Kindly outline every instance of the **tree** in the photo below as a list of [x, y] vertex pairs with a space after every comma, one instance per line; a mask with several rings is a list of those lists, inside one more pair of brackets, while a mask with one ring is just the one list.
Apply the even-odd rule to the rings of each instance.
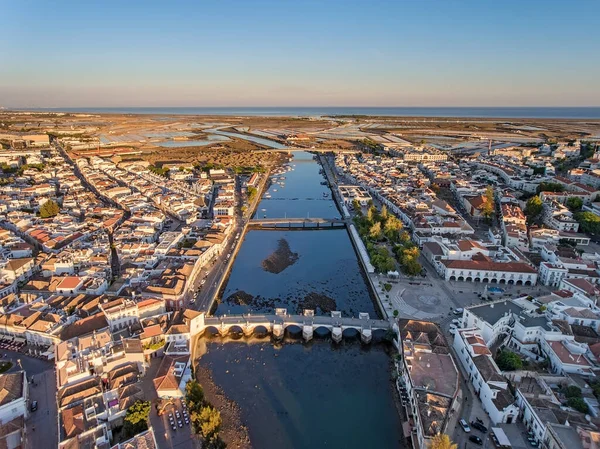
[[543, 209], [543, 204], [539, 196], [534, 196], [527, 201], [524, 213], [527, 217], [529, 223], [535, 220], [541, 213]]
[[438, 434], [434, 436], [434, 437], [429, 447], [431, 449], [457, 449], [457, 444], [453, 443], [450, 438], [447, 434]]
[[488, 186], [486, 189], [485, 196], [484, 195], [485, 200], [482, 206], [481, 212], [484, 217], [489, 220], [494, 214], [494, 192], [492, 187]]
[[43, 218], [48, 218], [56, 216], [60, 211], [60, 208], [56, 202], [52, 200], [49, 200], [40, 206], [40, 217]]
[[537, 189], [537, 193], [544, 192], [562, 192], [565, 190], [565, 186], [563, 184], [550, 182], [542, 182], [538, 185]]
[[197, 381], [191, 380], [186, 385], [186, 399], [187, 405], [190, 410], [197, 408], [198, 410], [204, 402], [204, 396], [203, 389]]
[[148, 429], [148, 419], [151, 407], [150, 401], [142, 401], [138, 400], [131, 406], [127, 410], [124, 420], [124, 432], [128, 437], [135, 435]]
[[575, 212], [581, 210], [581, 209], [583, 205], [583, 201], [581, 198], [575, 197], [569, 197], [566, 202], [566, 206], [572, 211]]
[[201, 433], [204, 438], [211, 439], [217, 435], [219, 430], [222, 423], [220, 412], [213, 407], [209, 406], [204, 406], [199, 416], [200, 422], [200, 427]]
[[358, 200], [357, 199], [353, 199], [352, 204], [353, 209], [359, 214], [362, 214], [361, 206]]
[[582, 396], [582, 392], [580, 388], [575, 385], [572, 385], [567, 387], [563, 390], [563, 394], [568, 398], [581, 398]]
[[499, 368], [503, 371], [511, 371], [520, 370], [523, 365], [521, 358], [516, 354], [510, 351], [506, 350], [501, 350], [498, 354], [496, 358], [496, 362]]
[[257, 189], [255, 187], [251, 186], [249, 186], [247, 190], [248, 196], [248, 200], [251, 204], [254, 199], [257, 193]]
[[596, 234], [600, 233], [600, 217], [591, 212], [580, 212], [575, 215], [575, 217], [579, 223], [582, 231], [587, 233]]
[[399, 236], [399, 232], [402, 228], [402, 223], [399, 219], [392, 215], [389, 215], [387, 219], [384, 224], [384, 234], [389, 240], [393, 242], [397, 241]]
[[376, 210], [374, 206], [372, 206], [368, 208], [366, 217], [369, 224], [373, 223], [376, 214]]
[[582, 397], [572, 397], [568, 399], [567, 404], [570, 407], [582, 413], [587, 414], [589, 410], [589, 408], [587, 404]]
[[381, 239], [382, 233], [381, 226], [380, 222], [376, 222], [370, 227], [369, 234], [370, 238], [377, 241]]
[[386, 205], [383, 205], [381, 209], [380, 214], [381, 219], [385, 221], [386, 220], [388, 219], [388, 211]]

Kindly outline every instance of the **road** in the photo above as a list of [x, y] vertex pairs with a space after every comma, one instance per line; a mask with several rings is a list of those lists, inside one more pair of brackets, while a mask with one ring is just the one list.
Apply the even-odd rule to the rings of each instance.
[[1, 358], [12, 362], [13, 366], [9, 372], [19, 371], [22, 367], [29, 379], [33, 378], [33, 383], [29, 383], [29, 395], [28, 408], [33, 401], [38, 401], [38, 410], [30, 413], [29, 417], [26, 421], [27, 431], [25, 439], [24, 449], [37, 449], [58, 446], [57, 412], [56, 395], [56, 375], [54, 369], [54, 365], [50, 362], [27, 356], [21, 353], [2, 351], [7, 356]]
[[[235, 259], [235, 255], [242, 243], [247, 226], [249, 220], [260, 201], [266, 184], [269, 178], [269, 172], [264, 174], [257, 189], [257, 193], [252, 203], [243, 215], [241, 209], [242, 204], [241, 197], [241, 186], [239, 178], [236, 178], [236, 190], [238, 194], [238, 206], [236, 209], [236, 219], [234, 227], [230, 235], [224, 248], [218, 256], [213, 260], [211, 265], [203, 267], [198, 274], [192, 281], [189, 289], [190, 295], [195, 295], [194, 303], [188, 306], [200, 311], [209, 312], [213, 302], [217, 295], [222, 283], [223, 278], [226, 276]], [[195, 294], [199, 286], [201, 286], [199, 293]], [[228, 254], [232, 254], [228, 259]], [[204, 284], [200, 285], [203, 280]]]

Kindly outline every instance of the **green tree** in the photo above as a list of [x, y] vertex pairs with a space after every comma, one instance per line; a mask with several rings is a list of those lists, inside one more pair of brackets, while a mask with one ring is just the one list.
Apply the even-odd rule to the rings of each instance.
[[580, 388], [574, 385], [572, 385], [565, 388], [564, 387], [563, 394], [568, 398], [578, 398], [582, 397], [582, 392]]
[[131, 406], [127, 410], [124, 420], [124, 432], [129, 437], [148, 429], [148, 420], [151, 407], [150, 401], [144, 401], [138, 400]]
[[586, 212], [578, 212], [575, 216], [579, 223], [582, 231], [587, 233], [596, 234], [600, 233], [600, 217], [591, 212], [584, 211]]
[[562, 192], [565, 190], [565, 186], [563, 184], [550, 182], [542, 182], [538, 185], [537, 189], [537, 193], [544, 192]]
[[257, 189], [255, 187], [251, 186], [249, 186], [247, 190], [248, 196], [248, 201], [251, 203], [254, 199], [255, 198], [257, 193]]
[[570, 407], [582, 413], [587, 414], [589, 410], [589, 408], [587, 404], [582, 397], [572, 397], [568, 399], [567, 404]]
[[543, 204], [539, 196], [534, 196], [527, 201], [526, 206], [524, 212], [527, 218], [529, 223], [533, 222], [541, 213], [543, 209]]
[[581, 198], [575, 197], [571, 197], [567, 199], [566, 204], [566, 205], [571, 211], [575, 212], [580, 211], [583, 205], [583, 201]]
[[192, 380], [186, 383], [186, 401], [187, 405], [190, 410], [195, 409], [199, 409], [204, 403], [204, 394], [203, 390], [201, 386], [197, 381]]
[[40, 206], [40, 217], [43, 218], [48, 218], [56, 216], [60, 211], [60, 208], [56, 202], [52, 200], [49, 200]]
[[361, 207], [361, 206], [358, 200], [357, 199], [353, 199], [352, 204], [353, 209], [359, 214], [362, 214]]
[[506, 350], [501, 350], [498, 354], [496, 358], [496, 362], [499, 368], [504, 371], [511, 371], [520, 370], [523, 365], [521, 358], [516, 354], [510, 351]]
[[450, 438], [447, 434], [438, 434], [434, 436], [434, 437], [428, 449], [457, 449], [457, 444], [453, 443]]

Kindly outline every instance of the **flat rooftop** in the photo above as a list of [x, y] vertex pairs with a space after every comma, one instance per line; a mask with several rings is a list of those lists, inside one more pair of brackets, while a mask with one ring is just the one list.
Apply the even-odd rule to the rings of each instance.
[[500, 301], [492, 303], [479, 305], [466, 308], [473, 314], [492, 325], [494, 325], [508, 313], [520, 314], [524, 309], [511, 301]]

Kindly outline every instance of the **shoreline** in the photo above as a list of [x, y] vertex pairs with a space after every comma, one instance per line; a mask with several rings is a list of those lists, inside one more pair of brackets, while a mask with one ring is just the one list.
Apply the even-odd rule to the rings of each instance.
[[241, 417], [241, 413], [239, 405], [227, 397], [224, 393], [221, 388], [216, 385], [212, 378], [212, 374], [208, 368], [202, 367], [197, 364], [194, 367], [194, 377], [202, 387], [206, 400], [210, 402], [221, 414], [222, 420], [222, 425], [219, 434], [222, 439], [230, 449], [253, 449], [250, 439], [248, 429]]

